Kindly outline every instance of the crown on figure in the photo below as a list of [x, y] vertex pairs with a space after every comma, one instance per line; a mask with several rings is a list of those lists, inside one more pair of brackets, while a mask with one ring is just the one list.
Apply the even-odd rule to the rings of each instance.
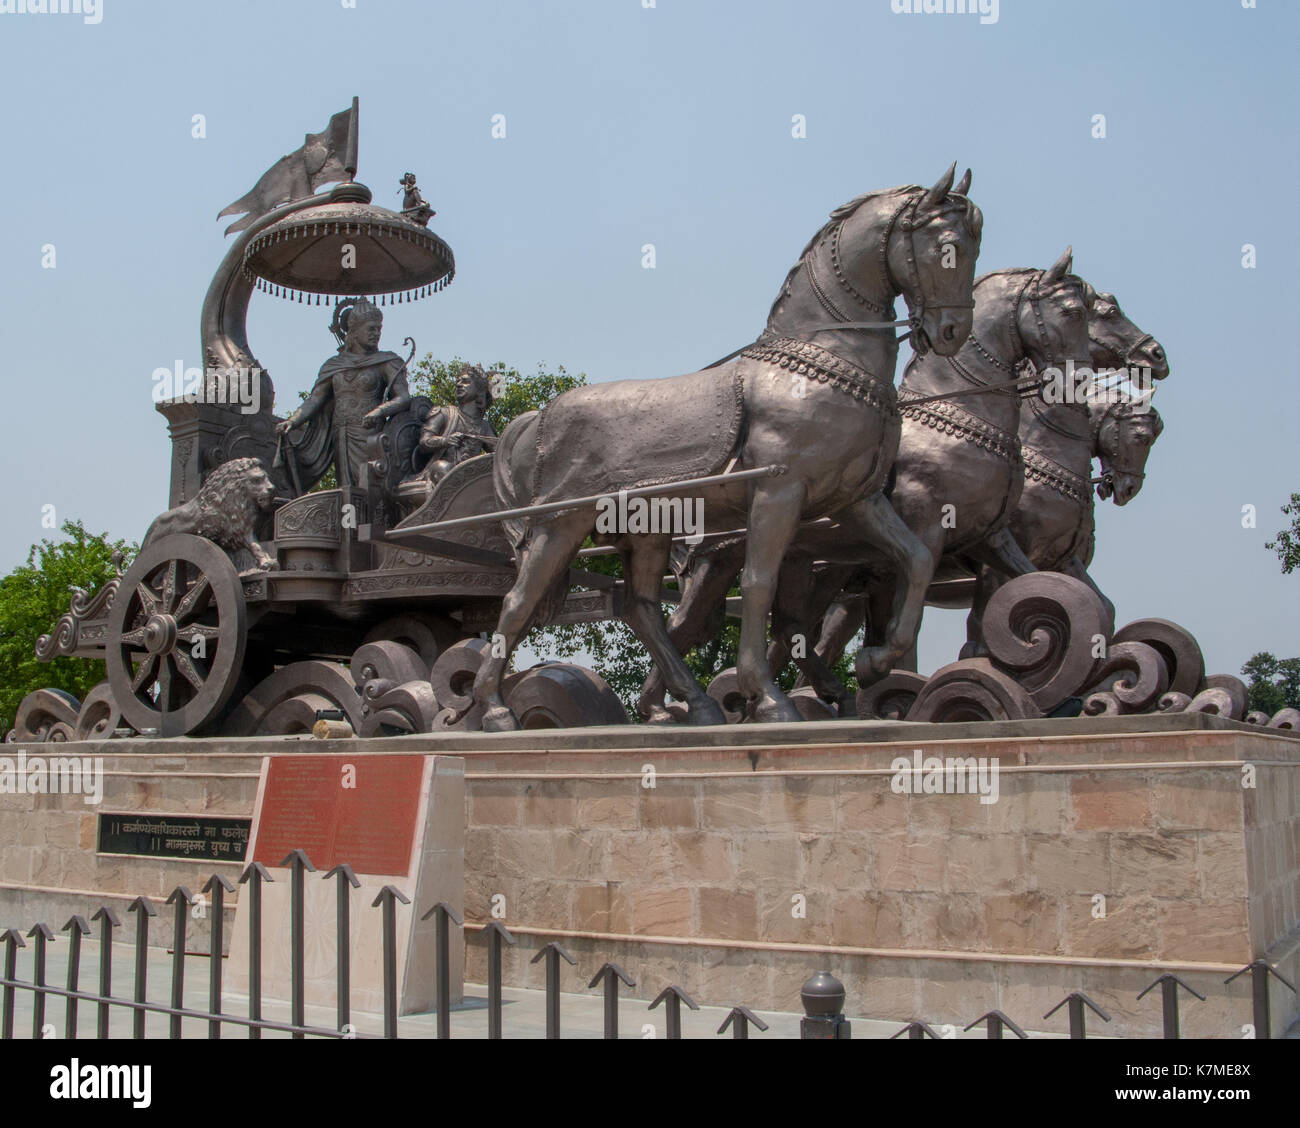
[[364, 297], [340, 301], [335, 305], [330, 330], [341, 345], [353, 327], [372, 320], [382, 320], [383, 314], [379, 307]]

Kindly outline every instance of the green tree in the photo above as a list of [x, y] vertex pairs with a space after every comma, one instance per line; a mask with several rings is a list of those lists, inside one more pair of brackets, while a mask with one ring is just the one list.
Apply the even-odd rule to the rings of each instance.
[[[587, 384], [585, 373], [571, 374], [561, 365], [552, 373], [540, 365], [535, 373], [526, 375], [502, 362], [482, 366], [492, 379], [494, 390], [493, 402], [488, 410], [488, 420], [499, 435], [508, 423], [519, 414], [538, 409], [563, 392]], [[412, 366], [409, 375], [410, 394], [426, 396], [435, 404], [455, 404], [455, 378], [468, 363], [459, 357], [444, 361], [427, 354]]]
[[1276, 552], [1281, 562], [1283, 574], [1288, 574], [1300, 567], [1300, 493], [1292, 493], [1288, 504], [1281, 507], [1281, 512], [1292, 519], [1290, 528], [1280, 531], [1275, 540], [1267, 543], [1265, 547]]
[[38, 636], [51, 632], [61, 615], [68, 611], [73, 587], [93, 594], [116, 574], [113, 552], [122, 551], [125, 565], [138, 547], [120, 540], [111, 542], [106, 533], [90, 534], [79, 521], [65, 521], [60, 530], [66, 539], [56, 542], [46, 539], [31, 547], [26, 562], [0, 580], [0, 734], [11, 730], [19, 703], [31, 691], [42, 688], [60, 688], [79, 698], [105, 677], [103, 661], [65, 656], [45, 664], [36, 658], [34, 648]]
[[1242, 667], [1242, 674], [1248, 678], [1249, 708], [1272, 716], [1279, 710], [1287, 707], [1300, 709], [1300, 658], [1279, 659], [1269, 652], [1259, 652], [1252, 656]]

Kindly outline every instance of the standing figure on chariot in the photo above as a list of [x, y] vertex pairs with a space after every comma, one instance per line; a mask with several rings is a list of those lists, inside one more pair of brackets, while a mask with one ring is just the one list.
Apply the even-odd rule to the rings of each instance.
[[488, 374], [479, 365], [466, 365], [456, 374], [455, 383], [457, 404], [438, 406], [431, 412], [423, 425], [418, 445], [412, 456], [412, 464], [417, 476], [435, 483], [460, 462], [495, 449], [497, 437], [487, 418], [487, 410], [492, 402], [491, 385]]
[[339, 488], [361, 486], [363, 466], [373, 454], [369, 451], [370, 439], [388, 418], [410, 406], [406, 364], [398, 354], [378, 349], [382, 327], [382, 312], [372, 303], [362, 298], [336, 305], [331, 330], [340, 344], [338, 354], [323, 363], [312, 391], [303, 404], [276, 428], [282, 437], [275, 460], [276, 467], [286, 464], [297, 493], [309, 491], [333, 463]]

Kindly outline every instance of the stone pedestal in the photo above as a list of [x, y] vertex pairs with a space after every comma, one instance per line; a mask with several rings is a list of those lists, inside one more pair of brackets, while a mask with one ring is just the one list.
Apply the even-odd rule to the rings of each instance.
[[[103, 741], [58, 746], [61, 754], [104, 757], [104, 796], [98, 809], [71, 795], [0, 795], [0, 926], [30, 928], [110, 904], [123, 920], [122, 939], [134, 934], [125, 905], [139, 893], [160, 900], [178, 883], [197, 891], [214, 871], [236, 879], [244, 863], [105, 856], [96, 852], [94, 811], [253, 816], [265, 761], [324, 759], [335, 782], [346, 765], [408, 757], [424, 798], [423, 858], [464, 829], [468, 979], [485, 982], [485, 945], [478, 930], [500, 910], [520, 946], [506, 950], [505, 982], [540, 988], [542, 969], [528, 961], [545, 942], [558, 938], [579, 960], [562, 987], [579, 990], [605, 960], [617, 960], [637, 981], [636, 996], [649, 999], [674, 982], [705, 1004], [799, 1011], [799, 986], [824, 967], [845, 983], [847, 1017], [962, 1025], [996, 1007], [1027, 1029], [1066, 1031], [1064, 1012], [1042, 1017], [1068, 993], [1081, 989], [1115, 1016], [1112, 1025], [1089, 1019], [1090, 1034], [1159, 1035], [1160, 992], [1136, 996], [1163, 971], [1173, 971], [1209, 997], [1205, 1004], [1183, 995], [1183, 1035], [1237, 1038], [1252, 1020], [1249, 979], [1222, 984], [1231, 971], [1260, 956], [1300, 984], [1300, 738], [1213, 717], [1185, 714], [942, 726], [852, 721], [694, 729], [683, 726], [431, 735], [327, 742], [288, 738]], [[450, 892], [425, 885], [430, 874], [459, 879], [457, 845], [446, 847], [445, 863], [362, 877], [367, 890], [352, 892], [354, 984], [364, 961], [380, 961], [377, 889], [389, 881], [413, 899], [399, 920], [406, 1008], [431, 998], [432, 925], [417, 918]], [[334, 1002], [334, 882], [320, 879], [332, 861], [327, 842], [299, 841], [318, 868], [307, 883], [308, 1001]], [[895, 759], [911, 761], [917, 748], [927, 757], [997, 760], [998, 796], [895, 791]], [[233, 965], [247, 958], [247, 885], [226, 901]], [[1274, 1037], [1300, 1015], [1295, 995], [1271, 983]], [[266, 952], [273, 951], [272, 902], [288, 893], [288, 871], [276, 871], [267, 892]], [[189, 948], [207, 950], [206, 921], [192, 921]], [[153, 921], [151, 942], [170, 942], [170, 913]]]
[[[1175, 971], [1209, 998], [1183, 1000], [1183, 1036], [1239, 1038], [1252, 1017], [1249, 977], [1224, 985], [1227, 975], [1257, 957], [1267, 957], [1292, 983], [1300, 980], [1300, 739], [1228, 722], [1217, 730], [1097, 735], [1058, 727], [1060, 735], [945, 739], [952, 726], [898, 726], [906, 742], [838, 744], [828, 724], [821, 746], [718, 747], [700, 733], [696, 748], [468, 751], [467, 918], [484, 922], [493, 904], [505, 904], [505, 924], [522, 942], [506, 956], [506, 983], [540, 988], [540, 971], [528, 961], [550, 939], [561, 939], [585, 968], [615, 959], [638, 979], [637, 994], [648, 998], [675, 982], [703, 1003], [797, 1010], [799, 986], [814, 970], [830, 969], [848, 988], [847, 1015], [962, 1026], [995, 1007], [1029, 1029], [1065, 1030], [1064, 1012], [1043, 1018], [1067, 993], [1083, 990], [1115, 1016], [1113, 1025], [1093, 1022], [1094, 1034], [1159, 1036], [1159, 991], [1138, 1002], [1137, 995], [1164, 971]], [[895, 789], [895, 759], [912, 764], [921, 756], [998, 763], [998, 798]], [[1275, 1037], [1300, 1016], [1296, 997], [1276, 981], [1271, 987]], [[471, 939], [469, 977], [484, 978], [483, 945]]]

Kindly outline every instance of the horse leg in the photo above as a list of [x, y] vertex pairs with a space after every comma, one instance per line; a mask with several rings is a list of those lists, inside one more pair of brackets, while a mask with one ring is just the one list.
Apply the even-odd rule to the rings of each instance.
[[[725, 598], [740, 566], [733, 551], [707, 553], [696, 558], [684, 580], [681, 601], [668, 621], [668, 635], [676, 653], [683, 656], [693, 647], [704, 643], [722, 628], [717, 622], [719, 610], [725, 623]], [[637, 713], [646, 721], [653, 723], [673, 720], [664, 707], [666, 687], [663, 674], [658, 663], [653, 663], [636, 704]]]
[[849, 691], [815, 649], [808, 646], [811, 627], [818, 621], [851, 572], [849, 567], [833, 569], [819, 577], [814, 574], [812, 558], [800, 553], [788, 557], [780, 572], [772, 614], [773, 645], [769, 649], [769, 667], [775, 678], [791, 655], [802, 674], [801, 680], [812, 686], [822, 699], [840, 705], [850, 697]]
[[985, 565], [977, 565], [975, 569], [976, 577], [971, 609], [967, 618], [967, 641], [959, 651], [959, 658], [963, 659], [987, 656], [988, 652], [983, 639], [982, 623], [985, 610], [989, 601], [998, 588], [1005, 582], [1005, 577], [996, 570]]
[[805, 491], [802, 482], [768, 478], [755, 487], [751, 500], [747, 525], [749, 532], [741, 581], [742, 599], [742, 619], [737, 664], [738, 686], [751, 705], [751, 715], [759, 722], [799, 722], [801, 718], [796, 708], [779, 688], [769, 672], [766, 651], [767, 625], [783, 560], [798, 528]]
[[999, 572], [1007, 578], [1012, 578], [1038, 570], [1022, 549], [1009, 528], [1004, 527], [989, 535], [980, 543], [965, 550], [965, 554], [982, 564]]
[[984, 611], [993, 594], [1006, 580], [1038, 570], [1022, 549], [1009, 528], [1004, 526], [964, 553], [976, 566], [976, 587], [967, 624], [967, 641], [960, 650], [959, 658], [984, 657], [988, 653], [983, 640], [982, 625]]
[[504, 598], [492, 647], [476, 674], [473, 691], [475, 703], [484, 707], [483, 731], [516, 731], [519, 727], [518, 720], [507, 706], [502, 695], [502, 679], [514, 650], [531, 626], [540, 604], [564, 576], [574, 556], [591, 527], [590, 514], [577, 513], [534, 528], [527, 544], [519, 554], [517, 581]]
[[720, 706], [703, 691], [670, 638], [661, 609], [661, 588], [672, 543], [670, 535], [630, 537], [623, 547], [624, 572], [627, 584], [624, 609], [624, 619], [646, 648], [657, 668], [662, 671], [668, 690], [688, 708], [688, 723], [699, 725], [726, 724], [725, 716]]
[[821, 633], [815, 649], [819, 656], [828, 664], [834, 664], [844, 652], [854, 637], [866, 623], [866, 597], [833, 601], [823, 617]]
[[1113, 604], [1095, 583], [1083, 562], [1078, 555], [1072, 555], [1065, 565], [1059, 569], [1062, 573], [1080, 580], [1086, 584], [1098, 595], [1102, 602], [1113, 630], [1115, 619], [1115, 609]]
[[[867, 686], [887, 675], [914, 645], [919, 631], [925, 596], [942, 549], [944, 531], [937, 525], [930, 525], [921, 536], [913, 532], [898, 515], [887, 498], [879, 493], [856, 503], [837, 514], [843, 524], [851, 526], [867, 544], [883, 552], [892, 566], [895, 576], [888, 622], [881, 642], [863, 648], [858, 654], [855, 669], [860, 686]], [[873, 621], [872, 630], [880, 629]]]

